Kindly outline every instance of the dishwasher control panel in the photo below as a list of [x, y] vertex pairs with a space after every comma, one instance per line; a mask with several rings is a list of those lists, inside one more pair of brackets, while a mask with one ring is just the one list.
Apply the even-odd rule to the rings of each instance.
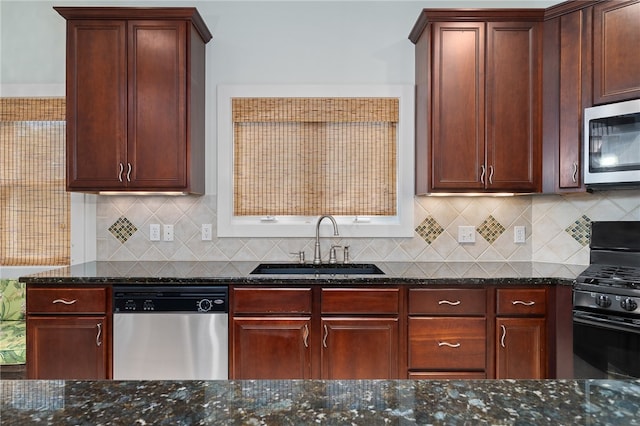
[[228, 288], [220, 286], [113, 286], [113, 313], [142, 313], [165, 312], [228, 313]]

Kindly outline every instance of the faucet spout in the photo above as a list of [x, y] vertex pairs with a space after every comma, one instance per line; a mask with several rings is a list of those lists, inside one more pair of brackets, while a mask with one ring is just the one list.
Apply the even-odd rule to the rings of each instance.
[[320, 249], [320, 235], [319, 231], [320, 225], [324, 218], [328, 218], [332, 222], [334, 231], [334, 236], [339, 236], [337, 224], [334, 218], [330, 215], [323, 215], [319, 217], [316, 226], [316, 230], [315, 247], [313, 264], [318, 265], [322, 263], [322, 259]]

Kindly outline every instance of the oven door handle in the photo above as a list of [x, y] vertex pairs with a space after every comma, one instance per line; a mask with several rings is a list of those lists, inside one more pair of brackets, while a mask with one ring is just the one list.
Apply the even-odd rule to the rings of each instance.
[[613, 321], [605, 318], [597, 317], [586, 314], [578, 314], [574, 313], [573, 318], [573, 322], [579, 324], [597, 327], [602, 329], [619, 330], [617, 331], [630, 332], [636, 334], [640, 334], [640, 326], [635, 327], [624, 324], [617, 321]]

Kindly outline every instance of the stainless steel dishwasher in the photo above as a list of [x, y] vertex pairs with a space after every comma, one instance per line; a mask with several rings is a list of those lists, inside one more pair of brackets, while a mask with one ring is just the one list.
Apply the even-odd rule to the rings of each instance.
[[228, 378], [228, 288], [224, 286], [171, 286], [153, 285], [123, 286], [117, 285], [113, 287], [113, 378], [117, 380], [215, 380]]

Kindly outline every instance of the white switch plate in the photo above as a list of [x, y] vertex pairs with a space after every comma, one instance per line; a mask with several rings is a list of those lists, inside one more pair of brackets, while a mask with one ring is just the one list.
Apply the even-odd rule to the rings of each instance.
[[458, 242], [461, 243], [475, 243], [475, 226], [458, 226]]
[[163, 240], [166, 241], [173, 241], [174, 239], [174, 226], [165, 224], [163, 227], [164, 233]]
[[514, 226], [514, 243], [525, 243], [526, 241], [526, 227], [524, 226]]
[[211, 241], [212, 239], [212, 224], [202, 224], [201, 231], [201, 237], [202, 241]]
[[160, 241], [160, 224], [150, 224], [149, 233], [149, 237], [150, 241]]

